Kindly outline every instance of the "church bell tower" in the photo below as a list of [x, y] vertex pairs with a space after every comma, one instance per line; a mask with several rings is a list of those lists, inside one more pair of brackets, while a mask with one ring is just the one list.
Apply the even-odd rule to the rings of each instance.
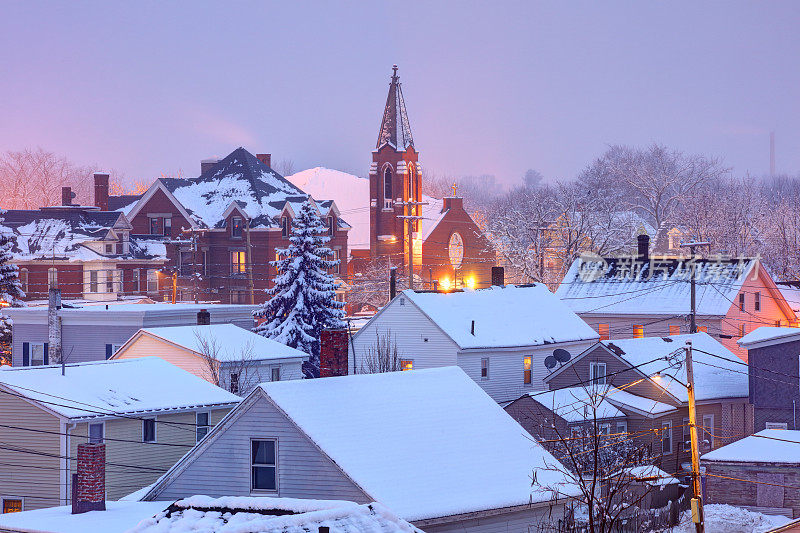
[[375, 148], [372, 152], [372, 162], [369, 175], [370, 184], [370, 254], [372, 258], [390, 256], [396, 265], [405, 265], [408, 260], [408, 230], [407, 221], [411, 220], [411, 231], [417, 233], [418, 221], [404, 217], [421, 215], [421, 202], [422, 174], [412, 136], [396, 65], [394, 65], [385, 107]]

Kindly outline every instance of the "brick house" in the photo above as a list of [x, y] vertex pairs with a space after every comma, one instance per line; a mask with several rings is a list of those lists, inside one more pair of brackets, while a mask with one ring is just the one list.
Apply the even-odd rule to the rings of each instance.
[[[588, 257], [575, 260], [556, 291], [556, 295], [600, 334], [602, 339], [660, 336], [689, 332], [691, 261], [687, 258], [651, 257], [649, 253], [649, 236], [639, 235], [638, 255], [627, 257]], [[796, 325], [797, 316], [762, 264], [755, 258], [729, 259], [697, 259], [696, 266], [696, 319], [699, 331], [705, 331], [719, 340], [728, 349], [746, 361], [747, 352], [735, 342], [758, 326]]]
[[[104, 210], [95, 206], [76, 206], [71, 204], [72, 194], [69, 187], [64, 187], [62, 193], [62, 205], [42, 208], [37, 210], [9, 210], [4, 213], [2, 224], [10, 228], [15, 236], [13, 263], [18, 266], [21, 284], [27, 300], [47, 298], [49, 288], [59, 288], [65, 298], [102, 301], [116, 300], [123, 295], [147, 295], [154, 296], [158, 294], [158, 271], [167, 261], [166, 249], [163, 243], [148, 237], [133, 235], [133, 227], [124, 213]], [[108, 174], [95, 174], [96, 190], [108, 190]]]
[[700, 463], [705, 470], [705, 502], [727, 504], [770, 514], [781, 514], [794, 518], [800, 517], [800, 431], [767, 429], [703, 455]]
[[754, 432], [766, 429], [786, 429], [797, 430], [798, 416], [797, 410], [800, 406], [800, 328], [763, 326], [756, 329], [739, 340], [739, 345], [748, 351], [750, 400], [754, 413]]
[[[684, 356], [680, 351], [688, 340], [692, 341], [698, 424], [703, 426], [700, 452], [710, 451], [744, 436], [752, 434], [752, 412], [749, 406], [747, 371], [735, 355], [705, 332], [667, 337], [602, 341], [582, 353], [544, 378], [544, 382], [553, 390], [572, 387], [577, 383], [596, 383], [621, 388], [632, 395], [675, 407], [672, 411], [645, 410], [644, 417], [628, 417], [628, 431], [632, 433], [652, 428], [655, 432], [653, 452], [658, 455], [655, 464], [665, 471], [672, 473], [687, 471], [690, 460], [688, 417], [688, 395], [685, 387], [686, 375]], [[619, 405], [621, 411], [629, 408]]]
[[351, 227], [339, 216], [339, 210], [333, 201], [313, 198], [271, 169], [269, 153], [255, 156], [243, 148], [238, 148], [222, 159], [202, 161], [199, 178], [157, 179], [144, 194], [137, 196], [107, 196], [107, 190], [96, 190], [95, 203], [125, 214], [135, 234], [157, 239], [166, 246], [168, 259], [167, 268], [177, 276], [178, 299], [216, 300], [225, 303], [261, 303], [267, 298], [264, 290], [270, 287], [277, 272], [270, 262], [276, 260], [276, 250], [288, 247], [292, 221], [304, 201], [310, 198], [327, 225], [334, 259], [342, 261], [332, 273], [336, 276], [347, 271], [347, 233]]

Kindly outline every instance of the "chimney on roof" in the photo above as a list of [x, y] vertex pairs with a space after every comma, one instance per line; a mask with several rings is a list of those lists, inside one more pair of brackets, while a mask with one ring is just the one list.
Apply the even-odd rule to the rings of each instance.
[[266, 166], [271, 168], [271, 154], [265, 154], [261, 153], [263, 154], [256, 154], [257, 159], [259, 160], [266, 165]]
[[500, 266], [493, 266], [491, 270], [491, 282], [492, 286], [500, 286], [500, 287], [504, 286], [504, 267]]
[[197, 325], [210, 325], [210, 313], [205, 309], [201, 309], [197, 314]]
[[348, 329], [326, 329], [321, 331], [320, 336], [320, 377], [326, 377], [343, 376], [348, 375]]
[[105, 444], [82, 443], [77, 446], [77, 452], [76, 473], [72, 475], [72, 514], [78, 514], [98, 510], [105, 510]]
[[75, 193], [71, 191], [71, 186], [63, 186], [62, 189], [62, 197], [61, 206], [72, 206], [72, 200], [76, 197]]
[[48, 355], [49, 363], [56, 364], [62, 363], [62, 337], [61, 318], [58, 313], [61, 308], [61, 296], [60, 289], [56, 288], [50, 288], [48, 292]]
[[109, 203], [109, 173], [94, 173], [94, 205], [104, 211], [108, 211]]
[[204, 174], [219, 162], [219, 158], [215, 157], [211, 157], [213, 158], [209, 158], [201, 160], [201, 175]]
[[647, 234], [637, 236], [638, 254], [638, 261], [645, 262], [649, 261], [649, 247], [650, 239]]

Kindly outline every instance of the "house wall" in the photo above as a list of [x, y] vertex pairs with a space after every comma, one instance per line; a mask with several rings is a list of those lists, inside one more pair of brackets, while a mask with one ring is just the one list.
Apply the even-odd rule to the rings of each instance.
[[172, 235], [178, 236], [182, 227], [189, 228], [190, 224], [179, 212], [173, 203], [161, 189], [155, 191], [153, 195], [130, 222], [133, 228], [132, 233], [138, 235], [150, 235], [150, 220], [149, 213], [156, 213], [171, 214], [172, 222]]
[[231, 363], [223, 363], [220, 369], [220, 386], [231, 391], [231, 373], [239, 373], [239, 396], [245, 396], [258, 384], [272, 381], [272, 368], [278, 368], [280, 373], [280, 381], [303, 379], [302, 366], [302, 360], [273, 361], [261, 360], [242, 364], [237, 362]]
[[83, 265], [79, 262], [53, 261], [28, 262], [12, 262], [20, 268], [28, 270], [28, 281], [25, 300], [44, 299], [48, 298], [48, 270], [55, 267], [58, 272], [57, 276], [58, 288], [62, 290], [62, 298], [82, 298], [84, 289], [83, 280]]
[[194, 458], [186, 468], [169, 479], [153, 500], [172, 500], [198, 494], [213, 496], [250, 496], [250, 438], [276, 438], [278, 452], [278, 492], [261, 494], [281, 497], [348, 500], [366, 504], [372, 500], [341, 472], [337, 466], [329, 459], [270, 402], [261, 396], [242, 411], [239, 416], [217, 435], [212, 435], [208, 444]]
[[555, 530], [554, 526], [564, 515], [564, 505], [559, 505], [535, 507], [523, 510], [479, 518], [467, 519], [434, 525], [427, 525], [422, 522], [414, 524], [424, 529], [425, 533], [446, 533], [450, 532], [469, 533], [499, 533], [545, 531]]
[[[62, 349], [66, 362], [73, 363], [106, 359], [106, 344], [113, 344], [122, 345], [138, 330], [139, 326], [131, 325], [98, 324], [95, 326], [62, 324]], [[42, 343], [48, 342], [48, 332], [45, 318], [43, 323], [39, 324], [19, 323], [15, 322], [12, 328], [12, 366], [22, 366], [23, 358], [23, 342]]]
[[[56, 416], [17, 397], [3, 392], [0, 396], [0, 440], [2, 444], [0, 451], [0, 498], [23, 499], [23, 511], [66, 504], [65, 476], [59, 456], [63, 454], [59, 432], [63, 431], [61, 422]], [[23, 427], [27, 429], [15, 429]]]
[[749, 381], [750, 399], [754, 412], [754, 432], [765, 429], [767, 422], [787, 423], [787, 429], [797, 429], [797, 411], [800, 407], [800, 382], [796, 376], [800, 376], [800, 341], [793, 341], [749, 350]]
[[[604, 315], [596, 313], [579, 313], [580, 317], [595, 330], [599, 332], [598, 324], [609, 324], [610, 339], [628, 339], [633, 337], [633, 325], [644, 325], [644, 337], [662, 337], [670, 335], [670, 326], [678, 326], [682, 335], [690, 332], [688, 317], [688, 302], [687, 304], [687, 315], [675, 317], [669, 316], [637, 315]], [[711, 317], [697, 316], [697, 327], [706, 327], [708, 333], [717, 339], [722, 332], [721, 319], [717, 317]], [[719, 339], [721, 343], [723, 339]]]
[[133, 359], [151, 356], [159, 357], [176, 366], [208, 381], [213, 382], [212, 375], [206, 362], [191, 351], [174, 345], [146, 334], [142, 334], [133, 342], [116, 354], [113, 359]]
[[[177, 413], [156, 415], [156, 444], [142, 443], [142, 419], [122, 418], [105, 420], [106, 454], [106, 490], [108, 499], [116, 500], [154, 482], [187, 452], [193, 447], [196, 441], [196, 434], [194, 426], [196, 419], [196, 412]], [[87, 442], [88, 423], [80, 423], [71, 431], [70, 446], [72, 458], [76, 456], [78, 444]], [[200, 412], [210, 411], [210, 424], [216, 425], [230, 409], [217, 409], [209, 410], [199, 409]], [[71, 460], [71, 470], [75, 472], [75, 463]], [[150, 418], [143, 414], [141, 418]], [[116, 441], [110, 439], [122, 439]]]
[[[701, 460], [701, 466], [705, 467], [707, 474], [715, 474], [705, 476], [705, 502], [711, 504], [727, 504], [737, 506], [759, 507], [777, 509], [790, 509], [793, 518], [800, 518], [800, 464], [773, 464], [767, 463], [747, 464], [724, 463]], [[723, 476], [746, 480], [742, 481], [720, 478], [714, 476]]]

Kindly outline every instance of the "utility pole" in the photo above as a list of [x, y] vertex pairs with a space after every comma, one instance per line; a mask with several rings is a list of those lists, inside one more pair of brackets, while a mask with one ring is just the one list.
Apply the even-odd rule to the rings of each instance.
[[403, 204], [406, 208], [407, 215], [401, 215], [397, 217], [406, 221], [407, 223], [408, 258], [409, 288], [413, 290], [414, 286], [413, 273], [413, 221], [422, 219], [424, 217], [420, 216], [414, 215], [412, 210], [414, 206], [428, 205], [426, 202], [417, 202], [410, 199]]
[[696, 258], [695, 251], [696, 247], [710, 245], [710, 242], [691, 242], [689, 243], [682, 243], [680, 247], [687, 247], [690, 249], [691, 257], [690, 290], [690, 333], [697, 333], [696, 320]]
[[177, 298], [177, 281], [178, 273], [176, 269], [172, 274], [172, 304], [176, 304]]
[[249, 218], [245, 217], [246, 241], [246, 255], [247, 267], [248, 281], [250, 300], [250, 304], [254, 306], [254, 291], [253, 268], [252, 259]]
[[192, 241], [192, 275], [193, 283], [194, 303], [197, 304], [199, 300], [198, 295], [198, 284], [197, 276], [198, 278], [197, 267], [197, 252], [198, 254], [197, 237], [195, 232], [193, 228], [191, 231]]
[[696, 410], [694, 386], [692, 356], [692, 344], [690, 340], [686, 342], [685, 350], [686, 354], [687, 386], [689, 409], [689, 419], [691, 450], [691, 455], [692, 471], [691, 475], [693, 492], [694, 496], [691, 501], [691, 506], [692, 520], [695, 525], [696, 533], [704, 533], [704, 524], [702, 500], [702, 491], [700, 475], [699, 454], [699, 446], [696, 419]]

